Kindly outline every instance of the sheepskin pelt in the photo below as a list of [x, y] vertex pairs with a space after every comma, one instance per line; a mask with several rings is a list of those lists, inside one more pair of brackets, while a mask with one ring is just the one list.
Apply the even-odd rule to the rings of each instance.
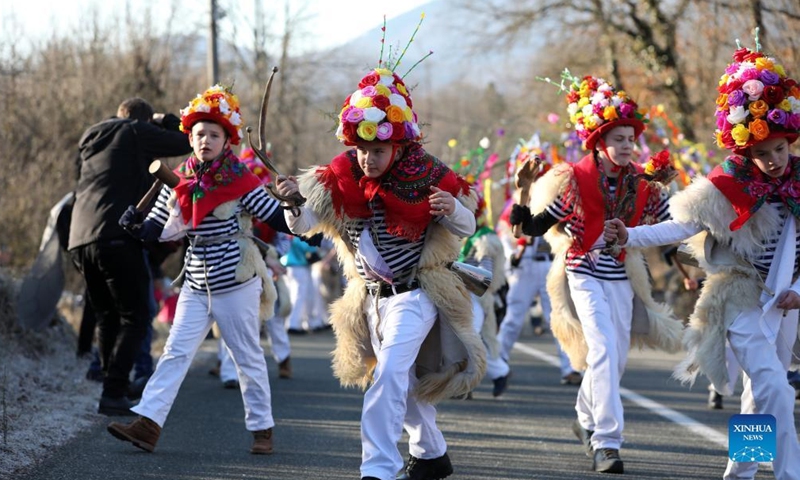
[[761, 292], [761, 280], [755, 269], [749, 261], [758, 255], [766, 238], [774, 234], [780, 226], [778, 210], [768, 204], [763, 205], [739, 230], [731, 233], [729, 225], [736, 217], [733, 207], [721, 192], [706, 178], [698, 178], [688, 187], [674, 196], [671, 201], [671, 214], [676, 220], [699, 222], [706, 230], [684, 242], [707, 275], [706, 279], [683, 339], [688, 355], [676, 368], [673, 376], [685, 383], [693, 383], [699, 373], [705, 374], [718, 391], [725, 396], [733, 393], [728, 390], [728, 374], [725, 362], [725, 342], [728, 327], [743, 310], [758, 305]]
[[[459, 278], [445, 266], [457, 258], [460, 244], [458, 238], [436, 222], [432, 222], [428, 229], [416, 276], [423, 290], [437, 307], [438, 319], [422, 346], [416, 362], [417, 375], [420, 379], [413, 393], [421, 400], [433, 403], [469, 392], [481, 381], [486, 369], [486, 350], [478, 334], [473, 330], [471, 305], [468, 292]], [[321, 232], [333, 241], [348, 282], [343, 296], [330, 306], [330, 319], [337, 340], [332, 362], [334, 374], [343, 386], [358, 386], [364, 389], [369, 387], [376, 362], [375, 354], [372, 349], [365, 311], [366, 288], [364, 280], [358, 276], [353, 255], [345, 227], [346, 219], [338, 219], [333, 209], [330, 194], [318, 180], [313, 168], [304, 172], [299, 178], [300, 191], [306, 199], [306, 207], [314, 211], [320, 222], [309, 234]], [[458, 200], [471, 211], [475, 211], [478, 199], [471, 190], [469, 196], [459, 196]]]
[[484, 317], [481, 330], [481, 335], [491, 357], [496, 358], [499, 354], [499, 343], [497, 339], [497, 321], [495, 311], [495, 294], [506, 282], [504, 266], [505, 254], [502, 242], [496, 233], [488, 233], [476, 239], [473, 243], [476, 259], [480, 262], [484, 258], [490, 258], [492, 262], [492, 280], [486, 292], [478, 299], [484, 313]]
[[[625, 269], [634, 291], [633, 322], [631, 332], [631, 346], [658, 348], [670, 352], [677, 352], [681, 346], [682, 323], [676, 319], [668, 306], [654, 301], [647, 269], [641, 252], [633, 249], [628, 249], [625, 259]], [[573, 241], [565, 232], [563, 223], [558, 223], [543, 236], [550, 244], [555, 257], [547, 278], [547, 288], [551, 303], [551, 329], [569, 358], [573, 368], [577, 370], [585, 369], [588, 347], [570, 293], [566, 275], [566, 254]], [[567, 189], [571, 182], [573, 191], [577, 191], [571, 165], [560, 164], [549, 171], [534, 184], [529, 205], [533, 214], [541, 212]], [[581, 212], [578, 198], [575, 212]]]

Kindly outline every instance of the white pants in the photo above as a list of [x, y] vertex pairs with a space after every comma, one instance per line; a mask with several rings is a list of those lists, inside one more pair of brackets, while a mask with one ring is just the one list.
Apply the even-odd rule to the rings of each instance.
[[[275, 316], [265, 322], [266, 329], [273, 357], [278, 364], [290, 356], [291, 350], [289, 339], [285, 326], [285, 320], [281, 317]], [[223, 383], [232, 380], [238, 380], [238, 375], [235, 363], [228, 350], [224, 339], [220, 337], [219, 342], [218, 358], [220, 362], [220, 379]]]
[[140, 403], [131, 410], [163, 426], [193, 359], [215, 320], [236, 364], [245, 411], [245, 427], [251, 431], [265, 430], [274, 426], [271, 405], [271, 395], [265, 359], [259, 340], [259, 298], [262, 288], [260, 279], [254, 278], [233, 291], [213, 295], [210, 315], [208, 311], [208, 299], [205, 293], [197, 293], [184, 286], [180, 292], [173, 324], [162, 355], [159, 360], [155, 372], [149, 380], [143, 393]]
[[376, 316], [374, 296], [367, 295], [366, 306], [372, 346], [377, 357], [373, 383], [365, 394], [361, 420], [362, 454], [361, 477], [371, 476], [384, 480], [394, 480], [403, 466], [403, 460], [397, 446], [404, 428], [409, 434], [409, 453], [417, 458], [430, 459], [442, 456], [446, 451], [446, 445], [443, 435], [436, 425], [436, 408], [432, 405], [418, 400], [411, 393], [417, 381], [415, 374], [415, 361], [422, 343], [436, 321], [437, 315], [435, 306], [421, 288], [412, 291], [380, 299], [378, 307], [380, 314]]
[[[731, 346], [729, 341], [726, 340], [725, 353], [725, 359], [728, 376], [727, 390], [733, 392], [735, 389], [736, 385], [741, 369], [741, 367]], [[709, 384], [708, 391], [716, 391], [720, 393], [722, 389], [717, 390], [713, 384]]]
[[323, 281], [321, 262], [318, 262], [310, 267], [312, 288], [310, 297], [309, 326], [312, 330], [325, 327], [327, 323], [327, 307], [324, 296], [322, 295]]
[[311, 270], [309, 266], [288, 266], [287, 273], [284, 278], [289, 291], [292, 308], [291, 312], [287, 320], [287, 328], [298, 330], [304, 329], [304, 321], [308, 329], [312, 329], [323, 325], [323, 319], [313, 316], [319, 314], [314, 309], [315, 296], [320, 296], [320, 292], [315, 290], [311, 275]]
[[[491, 357], [487, 350], [486, 362], [487, 360], [486, 376], [493, 380], [504, 377], [510, 373], [510, 367], [507, 362], [503, 360], [499, 354], [495, 357]], [[482, 329], [485, 319], [485, 313], [476, 295], [470, 294], [472, 303], [473, 317], [473, 326], [475, 330], [480, 336]]]
[[634, 295], [630, 281], [604, 281], [584, 274], [566, 272], [571, 295], [588, 346], [587, 367], [577, 398], [576, 409], [581, 426], [593, 431], [592, 444], [595, 449], [604, 448], [619, 449], [623, 441], [622, 431], [624, 427], [623, 408], [620, 393], [620, 382], [626, 365], [629, 347]]
[[[773, 346], [765, 338], [759, 325], [760, 309], [755, 308], [744, 311], [736, 318], [728, 330], [728, 340], [744, 372], [743, 380], [744, 388], [741, 399], [741, 414], [772, 414], [776, 420], [776, 448], [773, 466], [775, 478], [781, 480], [800, 480], [800, 451], [794, 417], [795, 395], [794, 388], [787, 383], [786, 375], [792, 356], [791, 349], [797, 337], [798, 321], [798, 310], [791, 310], [782, 321], [776, 342]], [[723, 479], [727, 480], [753, 479], [758, 469], [758, 462], [733, 462], [729, 460]]]
[[[500, 345], [500, 356], [507, 361], [510, 357], [510, 353], [522, 330], [524, 323], [529, 317], [529, 310], [534, 299], [538, 296], [542, 309], [543, 321], [549, 326], [551, 307], [550, 299], [546, 289], [546, 278], [552, 264], [552, 261], [536, 261], [528, 257], [523, 257], [518, 266], [509, 270], [507, 279], [509, 287], [506, 298], [507, 306], [506, 313], [501, 323], [498, 338]], [[563, 352], [558, 341], [553, 337], [560, 361], [560, 371], [562, 377], [573, 371], [567, 355]]]

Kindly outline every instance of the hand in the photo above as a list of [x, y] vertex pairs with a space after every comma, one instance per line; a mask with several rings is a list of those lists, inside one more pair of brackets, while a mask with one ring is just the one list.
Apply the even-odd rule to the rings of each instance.
[[688, 291], [694, 291], [698, 289], [699, 287], [699, 283], [696, 279], [690, 278], [684, 278], [683, 282], [684, 286], [684, 288]]
[[155, 124], [156, 125], [162, 125], [165, 115], [164, 113], [154, 113], [151, 119], [151, 123]]
[[800, 309], [800, 295], [792, 290], [787, 290], [781, 293], [775, 306], [780, 309], [787, 310]]
[[624, 246], [627, 242], [628, 236], [627, 228], [621, 220], [614, 218], [616, 219], [606, 220], [603, 233], [603, 237], [606, 242], [612, 244], [616, 243], [621, 246]]
[[277, 276], [284, 275], [287, 271], [285, 267], [280, 263], [280, 261], [270, 256], [266, 256], [265, 261], [268, 268]]
[[136, 211], [135, 206], [130, 205], [119, 219], [119, 225], [126, 230], [130, 231], [134, 229], [134, 227], [142, 222], [142, 217], [141, 213]]
[[510, 265], [513, 269], [518, 267], [521, 260], [521, 257], [513, 253], [510, 257]]
[[524, 223], [525, 219], [531, 217], [530, 208], [526, 205], [513, 204], [512, 207], [509, 218], [509, 223], [512, 225], [518, 225]]
[[281, 196], [288, 197], [300, 191], [298, 186], [296, 177], [290, 176], [279, 175], [276, 180], [276, 189]]
[[455, 204], [456, 200], [450, 193], [440, 189], [437, 187], [431, 187], [432, 194], [428, 198], [431, 207], [430, 214], [436, 216], [450, 215], [455, 212], [456, 205]]

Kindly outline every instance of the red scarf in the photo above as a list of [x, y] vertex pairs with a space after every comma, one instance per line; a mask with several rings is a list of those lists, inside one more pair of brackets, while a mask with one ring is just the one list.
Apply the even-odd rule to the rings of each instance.
[[456, 196], [469, 193], [468, 183], [436, 158], [426, 152], [419, 143], [412, 143], [402, 158], [396, 160], [389, 170], [378, 178], [367, 178], [358, 163], [355, 148], [344, 152], [333, 159], [329, 165], [318, 167], [316, 174], [321, 182], [330, 193], [336, 217], [341, 219], [345, 216], [352, 218], [370, 218], [373, 214], [370, 203], [378, 197], [384, 205], [387, 231], [392, 235], [414, 241], [418, 240], [432, 219], [428, 198], [431, 193], [431, 187], [435, 186]]
[[181, 179], [180, 183], [173, 189], [176, 193], [184, 222], [188, 223], [191, 218], [193, 228], [197, 227], [208, 214], [221, 204], [239, 198], [253, 190], [261, 184], [259, 178], [255, 175], [228, 149], [224, 154], [209, 164], [205, 164], [194, 156], [190, 157], [178, 167], [175, 171]]
[[790, 156], [788, 165], [783, 175], [778, 178], [772, 178], [764, 173], [747, 157], [736, 155], [730, 155], [724, 162], [713, 169], [708, 176], [713, 185], [731, 202], [737, 217], [729, 226], [731, 231], [735, 231], [741, 228], [766, 201], [771, 196], [778, 196], [788, 209], [795, 217], [800, 218], [800, 157]]
[[644, 181], [637, 182], [635, 202], [628, 205], [620, 205], [626, 192], [628, 183], [636, 173], [641, 173], [642, 167], [635, 163], [631, 163], [626, 167], [621, 167], [626, 171], [618, 177], [618, 181], [615, 198], [611, 198], [610, 194], [599, 185], [604, 182], [594, 156], [590, 154], [586, 156], [573, 166], [573, 170], [578, 190], [577, 195], [581, 202], [581, 206], [584, 213], [583, 218], [578, 220], [583, 222], [584, 230], [582, 238], [577, 238], [571, 249], [576, 256], [586, 254], [603, 231], [604, 221], [619, 215], [627, 226], [637, 226], [641, 218], [651, 190]]

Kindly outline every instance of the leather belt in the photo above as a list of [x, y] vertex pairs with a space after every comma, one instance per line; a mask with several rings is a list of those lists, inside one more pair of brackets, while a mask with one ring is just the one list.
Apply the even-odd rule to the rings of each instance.
[[382, 283], [378, 285], [367, 285], [367, 290], [370, 294], [385, 298], [398, 294], [405, 293], [420, 288], [419, 282], [415, 280], [409, 283], [393, 284]]

